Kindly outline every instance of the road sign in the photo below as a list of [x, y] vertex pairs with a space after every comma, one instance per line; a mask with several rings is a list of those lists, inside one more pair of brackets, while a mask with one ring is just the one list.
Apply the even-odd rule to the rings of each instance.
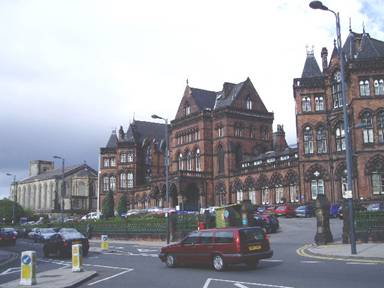
[[82, 244], [76, 244], [72, 245], [72, 272], [79, 272], [83, 271], [83, 265], [82, 248]]
[[36, 284], [36, 252], [34, 251], [23, 251], [21, 257], [21, 262], [20, 285], [25, 286], [30, 286]]

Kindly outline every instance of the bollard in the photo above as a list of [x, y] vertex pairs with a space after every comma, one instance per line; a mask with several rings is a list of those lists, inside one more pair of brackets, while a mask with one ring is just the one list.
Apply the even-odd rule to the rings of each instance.
[[34, 251], [23, 251], [21, 255], [21, 274], [20, 285], [25, 286], [31, 286], [35, 284], [36, 284], [36, 252]]
[[83, 265], [82, 248], [82, 244], [76, 244], [72, 245], [72, 272], [82, 272], [83, 270]]
[[101, 235], [101, 249], [104, 250], [108, 250], [109, 248], [108, 235]]

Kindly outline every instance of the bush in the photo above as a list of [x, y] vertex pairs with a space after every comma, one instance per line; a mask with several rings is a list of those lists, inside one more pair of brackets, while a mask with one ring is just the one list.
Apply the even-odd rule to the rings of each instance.
[[118, 205], [117, 211], [119, 216], [123, 215], [122, 214], [127, 212], [127, 198], [126, 194], [122, 194], [124, 195], [120, 198]]
[[108, 218], [113, 217], [114, 217], [114, 200], [112, 191], [109, 191], [106, 196], [103, 202], [103, 213], [104, 217]]

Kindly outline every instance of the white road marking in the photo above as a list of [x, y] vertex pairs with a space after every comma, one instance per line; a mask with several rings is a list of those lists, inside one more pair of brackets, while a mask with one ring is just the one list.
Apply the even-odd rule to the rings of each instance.
[[365, 262], [346, 262], [346, 264], [351, 265], [376, 265], [379, 263]]
[[14, 273], [16, 273], [20, 272], [21, 268], [20, 270], [20, 267], [12, 267], [10, 268], [9, 268], [1, 273], [0, 276], [6, 275]]
[[241, 288], [250, 288], [246, 286], [239, 283], [235, 283], [234, 286]]
[[140, 252], [146, 252], [144, 253], [149, 252], [154, 252], [158, 251], [158, 249], [154, 250], [155, 249], [138, 249], [140, 248], [136, 249]]
[[277, 259], [263, 259], [260, 261], [267, 262], [283, 262], [283, 260]]
[[[291, 286], [285, 286], [269, 284], [262, 283], [258, 283], [246, 282], [229, 280], [221, 279], [208, 278], [205, 283], [203, 287], [204, 288], [208, 288], [210, 283], [210, 282], [214, 281], [221, 282], [233, 283], [234, 285], [239, 284], [249, 285], [254, 286], [268, 287], [275, 288], [295, 288]], [[243, 286], [243, 288], [245, 287], [248, 288], [247, 286]], [[240, 288], [242, 286], [236, 286]]]
[[98, 283], [109, 280], [110, 279], [114, 278], [129, 272], [133, 270], [134, 269], [127, 269], [129, 270], [125, 270], [121, 272], [105, 278], [99, 280], [88, 284], [88, 286], [91, 286]]
[[320, 261], [313, 261], [307, 260], [303, 260], [299, 262], [302, 262], [300, 263], [307, 264], [313, 264], [320, 263]]

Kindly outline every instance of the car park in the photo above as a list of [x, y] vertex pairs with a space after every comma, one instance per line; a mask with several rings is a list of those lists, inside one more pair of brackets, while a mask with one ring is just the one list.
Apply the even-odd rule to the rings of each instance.
[[58, 232], [52, 235], [44, 242], [43, 249], [44, 256], [48, 257], [53, 254], [58, 257], [69, 257], [71, 254], [72, 244], [82, 244], [82, 248], [83, 256], [88, 256], [89, 246], [88, 238], [75, 229], [73, 228], [61, 228]]
[[159, 256], [160, 260], [165, 263], [168, 267], [174, 267], [178, 265], [189, 264], [211, 264], [214, 270], [221, 271], [225, 269], [228, 265], [243, 263], [252, 268], [256, 267], [261, 259], [271, 258], [273, 254], [270, 245], [268, 236], [262, 228], [258, 227], [231, 227], [229, 228], [222, 228], [208, 229], [191, 232], [188, 236], [178, 243], [162, 247]]
[[313, 217], [314, 215], [314, 210], [312, 206], [310, 205], [301, 205], [295, 209], [295, 213], [296, 217], [302, 217], [306, 218], [309, 217]]
[[289, 204], [285, 204], [277, 207], [274, 211], [278, 216], [293, 217], [295, 216], [295, 210], [293, 206]]
[[0, 228], [0, 245], [15, 245], [16, 243], [17, 237], [14, 232], [14, 231], [7, 228]]

